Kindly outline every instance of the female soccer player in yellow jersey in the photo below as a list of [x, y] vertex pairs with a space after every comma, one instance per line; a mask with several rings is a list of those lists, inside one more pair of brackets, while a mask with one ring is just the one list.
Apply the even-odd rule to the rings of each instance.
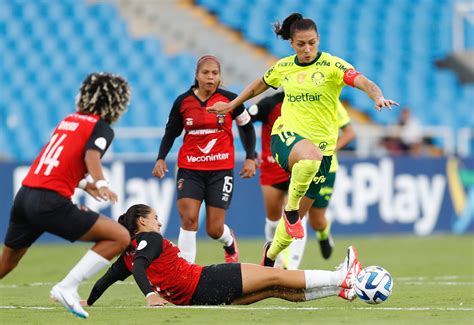
[[294, 12], [281, 23], [275, 23], [275, 34], [285, 40], [289, 40], [296, 54], [281, 59], [268, 69], [262, 78], [258, 78], [245, 88], [240, 95], [229, 103], [217, 103], [207, 109], [211, 113], [224, 113], [234, 109], [247, 100], [256, 96], [269, 88], [283, 87], [285, 94], [281, 117], [275, 121], [272, 131], [271, 149], [274, 157], [281, 167], [291, 172], [291, 179], [288, 194], [288, 201], [271, 245], [265, 244], [263, 264], [272, 267], [277, 255], [292, 242], [294, 238], [303, 238], [304, 232], [300, 219], [307, 211], [298, 211], [301, 198], [306, 194], [309, 198], [314, 199], [326, 177], [336, 145], [338, 135], [337, 118], [337, 103], [342, 87], [348, 85], [364, 91], [374, 102], [377, 110], [399, 104], [389, 99], [386, 99], [377, 85], [354, 69], [351, 64], [326, 52], [319, 52], [319, 36], [315, 22]]

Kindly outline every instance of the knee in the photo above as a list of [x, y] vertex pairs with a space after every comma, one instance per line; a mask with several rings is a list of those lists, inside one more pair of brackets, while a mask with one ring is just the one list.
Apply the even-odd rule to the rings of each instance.
[[117, 249], [119, 249], [121, 251], [125, 250], [130, 244], [131, 239], [130, 236], [129, 232], [123, 227], [121, 227], [121, 228], [118, 232], [117, 236], [115, 237], [116, 239], [117, 245], [116, 243]]
[[309, 215], [309, 219], [311, 226], [314, 230], [323, 230], [326, 228], [327, 222], [324, 211], [326, 209], [312, 208], [310, 211]]
[[185, 230], [193, 231], [197, 231], [198, 227], [198, 218], [197, 218], [193, 216], [185, 215], [181, 215], [181, 228], [183, 228]]
[[311, 174], [316, 174], [318, 171], [320, 164], [319, 164], [317, 159], [306, 159], [298, 161], [299, 169], [300, 170], [307, 172]]
[[208, 236], [212, 238], [213, 239], [218, 239], [222, 236], [224, 228], [223, 225], [210, 225], [212, 226], [208, 226], [206, 229]]

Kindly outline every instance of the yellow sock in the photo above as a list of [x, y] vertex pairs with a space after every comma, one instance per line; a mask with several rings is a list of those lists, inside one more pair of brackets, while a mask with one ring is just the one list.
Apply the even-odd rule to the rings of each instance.
[[331, 225], [331, 224], [328, 220], [326, 228], [323, 230], [317, 230], [316, 233], [317, 239], [321, 241], [327, 239], [330, 233]]
[[315, 176], [318, 171], [322, 161], [312, 160], [301, 160], [293, 165], [291, 175], [290, 183], [288, 191], [288, 201], [285, 210], [290, 211], [298, 210], [300, 201], [308, 189], [314, 176]]
[[285, 223], [282, 217], [279, 222], [271, 245], [267, 252], [267, 257], [271, 259], [271, 260], [275, 260], [279, 253], [289, 246], [293, 242], [293, 237], [289, 236], [286, 231], [285, 227]]

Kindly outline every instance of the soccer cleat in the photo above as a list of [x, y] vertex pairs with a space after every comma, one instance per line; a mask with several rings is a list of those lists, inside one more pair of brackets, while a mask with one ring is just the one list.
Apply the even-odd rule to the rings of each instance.
[[233, 238], [233, 243], [228, 247], [224, 246], [224, 254], [225, 262], [228, 263], [237, 263], [239, 258], [239, 252], [235, 235], [233, 231], [231, 229], [231, 235]]
[[[296, 239], [300, 239], [304, 237], [304, 229], [301, 222], [301, 219], [299, 218], [299, 214], [297, 210], [292, 211], [288, 211], [284, 210], [283, 215], [284, 220], [285, 224], [285, 229], [288, 235]], [[290, 223], [287, 217], [287, 216], [291, 215], [293, 218], [291, 219], [295, 219], [295, 213], [298, 220], [294, 223]]]
[[347, 255], [342, 263], [338, 266], [337, 270], [343, 273], [343, 280], [339, 286], [344, 289], [351, 289], [353, 286], [357, 275], [360, 271], [363, 268], [357, 258], [357, 252], [354, 246], [349, 246], [347, 250]]
[[334, 242], [331, 234], [329, 234], [326, 239], [322, 240], [319, 240], [319, 242], [321, 253], [324, 259], [328, 259], [331, 255], [333, 250], [334, 244]]
[[82, 318], [88, 318], [88, 314], [81, 306], [79, 297], [76, 290], [67, 289], [57, 284], [51, 289], [50, 293], [51, 299], [59, 302], [70, 312], [76, 316]]
[[354, 288], [350, 288], [352, 289], [342, 289], [339, 294], [338, 296], [343, 299], [351, 302], [352, 301], [356, 299], [357, 295]]
[[264, 245], [263, 251], [263, 255], [261, 263], [262, 266], [273, 267], [274, 267], [275, 261], [271, 260], [268, 256], [267, 258], [267, 253], [271, 245], [271, 242], [267, 241]]

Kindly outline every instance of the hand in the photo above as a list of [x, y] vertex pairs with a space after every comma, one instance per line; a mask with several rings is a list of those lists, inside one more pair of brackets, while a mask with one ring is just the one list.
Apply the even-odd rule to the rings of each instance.
[[246, 159], [244, 163], [243, 167], [239, 174], [241, 177], [242, 178], [250, 178], [256, 175], [256, 164], [254, 159]]
[[383, 107], [387, 107], [391, 110], [392, 109], [392, 105], [400, 106], [399, 103], [396, 102], [389, 99], [385, 99], [384, 97], [380, 97], [375, 103], [375, 108], [379, 111], [381, 111]]
[[147, 299], [148, 306], [163, 306], [169, 303], [168, 302], [168, 301], [162, 298], [157, 294], [150, 294], [149, 297], [145, 298]]
[[108, 187], [104, 186], [98, 189], [99, 195], [99, 197], [105, 201], [110, 201], [111, 203], [115, 203], [118, 201], [118, 197], [117, 194], [110, 190]]
[[166, 163], [163, 159], [158, 159], [155, 164], [152, 173], [152, 175], [159, 178], [163, 178], [166, 171], [167, 173], [168, 171], [168, 169]]
[[100, 196], [99, 190], [96, 187], [94, 183], [87, 183], [86, 188], [85, 186], [84, 191], [94, 198], [96, 201], [101, 202], [105, 200]]
[[224, 114], [229, 112], [233, 109], [230, 103], [220, 102], [218, 102], [213, 105], [209, 107], [206, 108], [209, 113], [218, 114]]
[[86, 306], [90, 306], [88, 305], [86, 300], [80, 300], [80, 304], [82, 307]]

